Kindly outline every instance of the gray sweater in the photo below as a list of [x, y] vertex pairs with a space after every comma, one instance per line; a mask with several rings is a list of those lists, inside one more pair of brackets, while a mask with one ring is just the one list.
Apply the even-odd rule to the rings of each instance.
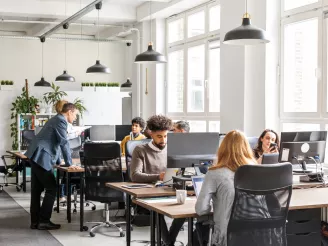
[[205, 215], [210, 213], [212, 205], [211, 200], [213, 201], [213, 219], [215, 223], [212, 241], [213, 245], [226, 246], [227, 244], [227, 229], [229, 221], [235, 193], [234, 188], [234, 175], [236, 174], [227, 168], [217, 168], [219, 169], [209, 170], [207, 173], [199, 195], [196, 204], [195, 208], [198, 215]]
[[132, 155], [132, 159], [130, 169], [130, 177], [133, 182], [146, 183], [150, 183], [158, 181], [161, 172], [165, 172], [167, 165], [167, 150], [166, 146], [163, 150], [161, 150], [154, 146], [152, 142], [148, 144], [142, 145], [137, 146], [134, 150]]

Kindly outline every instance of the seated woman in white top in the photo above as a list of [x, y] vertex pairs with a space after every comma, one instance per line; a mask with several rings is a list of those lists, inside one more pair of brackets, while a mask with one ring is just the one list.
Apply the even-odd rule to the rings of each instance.
[[197, 200], [195, 209], [198, 215], [204, 215], [209, 214], [213, 203], [213, 211], [214, 213], [213, 218], [215, 223], [212, 240], [212, 245], [227, 246], [227, 229], [234, 199], [234, 175], [238, 167], [247, 164], [256, 164], [256, 161], [253, 157], [253, 153], [251, 148], [243, 133], [237, 130], [233, 130], [228, 133], [223, 140], [217, 152], [217, 163], [212, 167], [211, 167], [207, 173], [199, 195]]

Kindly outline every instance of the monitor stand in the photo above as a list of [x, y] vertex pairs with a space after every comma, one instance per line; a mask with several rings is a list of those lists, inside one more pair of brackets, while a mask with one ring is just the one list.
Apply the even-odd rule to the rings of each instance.
[[311, 173], [314, 171], [308, 170], [307, 171], [306, 162], [304, 161], [301, 163], [302, 169], [293, 169], [293, 172], [296, 173], [304, 174], [305, 173]]

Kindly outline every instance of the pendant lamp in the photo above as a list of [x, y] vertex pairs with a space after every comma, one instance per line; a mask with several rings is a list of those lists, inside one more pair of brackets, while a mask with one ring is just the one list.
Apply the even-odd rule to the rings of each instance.
[[[63, 26], [63, 27], [65, 31], [65, 66], [63, 74], [56, 77], [55, 81], [70, 82], [75, 82], [75, 78], [67, 73], [66, 64], [66, 33], [69, 26], [68, 22], [67, 24], [66, 22]], [[65, 18], [67, 17], [66, 8], [66, 0], [65, 1]]]
[[253, 25], [251, 25], [251, 19], [249, 14], [247, 11], [247, 0], [245, 2], [246, 8], [245, 6], [246, 12], [243, 17], [242, 21], [242, 25], [226, 33], [223, 43], [225, 44], [236, 45], [251, 45], [264, 44], [270, 42], [267, 38], [264, 30]]
[[102, 2], [96, 4], [96, 8], [98, 11], [98, 21], [97, 26], [98, 34], [98, 57], [96, 61], [96, 64], [90, 67], [86, 70], [86, 73], [107, 73], [107, 74], [111, 73], [111, 69], [106, 66], [101, 64], [99, 58], [99, 12], [101, 8], [102, 4]]
[[[148, 45], [148, 50], [136, 56], [135, 61], [135, 63], [148, 63], [153, 64], [162, 63], [166, 63], [166, 60], [165, 56], [160, 53], [153, 50], [153, 44], [151, 40]], [[151, 8], [151, 1], [149, 1], [150, 17], [150, 39], [152, 39], [152, 27]]]
[[38, 81], [33, 85], [36, 86], [50, 87], [51, 85], [50, 83], [44, 80], [43, 71], [43, 45], [45, 41], [45, 38], [41, 38], [40, 40], [42, 44], [42, 76], [40, 81]]
[[130, 82], [130, 78], [127, 78], [127, 81], [120, 86], [123, 87], [131, 87], [132, 85], [131, 80]]

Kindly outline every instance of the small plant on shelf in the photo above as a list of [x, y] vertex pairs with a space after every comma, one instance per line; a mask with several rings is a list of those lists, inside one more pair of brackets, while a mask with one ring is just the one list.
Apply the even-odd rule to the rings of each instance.
[[95, 83], [95, 86], [98, 87], [99, 85], [99, 83]]
[[85, 83], [85, 86], [88, 87], [89, 87], [89, 83]]
[[94, 83], [90, 83], [90, 86], [93, 87], [94, 85]]
[[13, 85], [15, 83], [13, 81], [9, 81], [9, 85]]
[[1, 85], [5, 85], [5, 81], [3, 80], [1, 80]]
[[85, 87], [86, 85], [87, 84], [83, 82], [81, 85], [83, 86], [81, 87]]

